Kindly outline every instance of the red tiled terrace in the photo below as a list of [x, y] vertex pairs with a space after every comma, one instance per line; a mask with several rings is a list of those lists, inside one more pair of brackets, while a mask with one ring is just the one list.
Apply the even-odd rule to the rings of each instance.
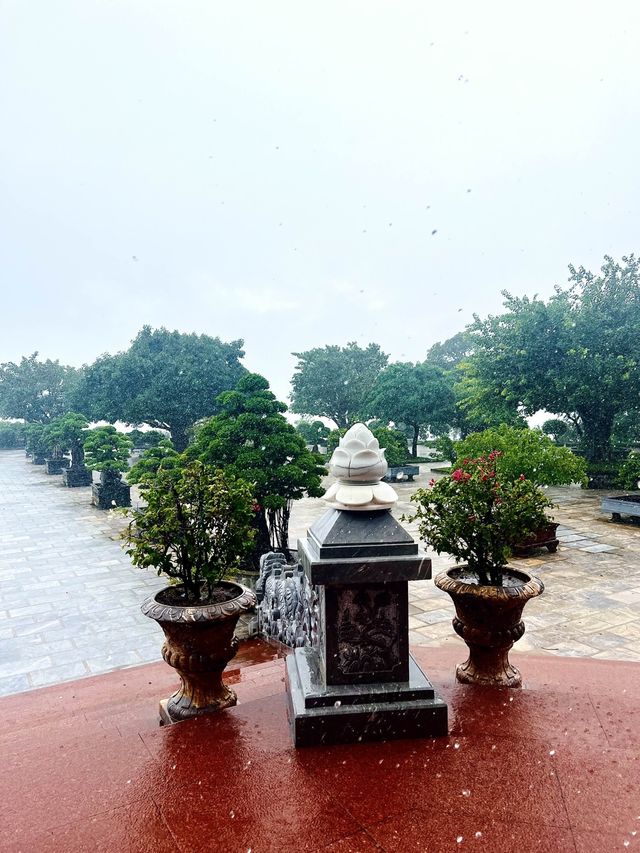
[[453, 670], [465, 647], [414, 648], [416, 657], [450, 707], [450, 737], [433, 740], [415, 740], [294, 750], [290, 741], [286, 718], [283, 659], [269, 645], [247, 642], [226, 674], [238, 693], [239, 705], [216, 716], [158, 728], [157, 704], [176, 687], [176, 674], [162, 662], [2, 698], [1, 848], [8, 853], [75, 853], [79, 851], [240, 851], [333, 851], [343, 853], [379, 851], [488, 851], [492, 853], [538, 851], [582, 853], [640, 849], [640, 664], [512, 654], [523, 671], [523, 690], [488, 690], [455, 684]]

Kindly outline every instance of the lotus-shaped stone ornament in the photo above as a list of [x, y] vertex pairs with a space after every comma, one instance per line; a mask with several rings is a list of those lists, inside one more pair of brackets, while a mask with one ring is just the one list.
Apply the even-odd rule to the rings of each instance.
[[358, 423], [349, 429], [332, 455], [329, 466], [330, 471], [338, 480], [329, 488], [324, 497], [326, 501], [337, 508], [356, 510], [385, 509], [391, 507], [397, 500], [397, 494], [390, 485], [379, 481], [389, 469], [384, 454], [384, 449], [380, 449], [378, 440], [364, 424]]

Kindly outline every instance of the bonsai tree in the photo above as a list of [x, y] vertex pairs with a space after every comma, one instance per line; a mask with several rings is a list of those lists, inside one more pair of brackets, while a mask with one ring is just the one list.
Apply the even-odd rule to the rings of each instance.
[[88, 433], [89, 425], [84, 415], [74, 412], [69, 412], [51, 422], [46, 428], [46, 434], [50, 444], [71, 452], [71, 467], [62, 470], [64, 484], [68, 486], [80, 486], [91, 485], [92, 479], [90, 470], [85, 466], [84, 441]]
[[547, 522], [545, 510], [553, 505], [533, 482], [521, 474], [514, 481], [502, 479], [499, 474], [500, 452], [494, 451], [485, 457], [466, 459], [448, 476], [436, 482], [432, 479], [428, 488], [419, 490], [411, 497], [417, 506], [416, 512], [409, 520], [418, 520], [420, 536], [439, 554], [445, 552], [466, 563], [470, 573], [476, 577], [478, 584], [501, 586], [503, 582], [503, 571], [511, 554], [510, 544], [524, 539]]
[[93, 470], [101, 471], [100, 484], [92, 484], [92, 503], [99, 508], [107, 510], [117, 506], [130, 506], [130, 487], [121, 481], [121, 472], [127, 470], [129, 455], [132, 447], [130, 439], [125, 435], [117, 431], [114, 426], [110, 425], [93, 429], [89, 431], [84, 444], [86, 465]]
[[103, 481], [110, 480], [120, 480], [122, 471], [127, 470], [129, 456], [132, 446], [130, 439], [125, 435], [118, 432], [114, 426], [109, 425], [95, 428], [89, 431], [84, 442], [85, 462], [90, 469], [101, 472]]
[[127, 475], [127, 482], [132, 483], [149, 484], [157, 477], [160, 472], [179, 471], [182, 460], [181, 456], [174, 448], [170, 439], [162, 438], [156, 446], [152, 446], [147, 449], [136, 463], [132, 466]]
[[500, 455], [496, 459], [496, 472], [503, 481], [516, 481], [522, 474], [529, 481], [537, 485], [555, 486], [574, 482], [587, 483], [585, 459], [574, 454], [569, 448], [555, 444], [549, 437], [539, 430], [525, 429], [504, 425], [471, 434], [455, 445], [456, 460], [467, 459], [489, 454], [493, 451], [499, 451]]
[[26, 426], [25, 432], [26, 438], [26, 450], [32, 457], [33, 464], [44, 464], [48, 447], [45, 435], [45, 425], [38, 423], [31, 423]]
[[251, 550], [255, 531], [253, 522], [255, 513], [252, 486], [228, 473], [210, 468], [196, 460], [182, 468], [177, 476], [171, 471], [159, 470], [152, 481], [142, 483], [141, 490], [147, 504], [144, 509], [133, 511], [132, 519], [123, 534], [132, 563], [141, 567], [154, 567], [159, 575], [163, 574], [180, 584], [177, 593], [185, 605], [216, 602], [226, 597], [216, 588], [223, 579], [233, 576], [241, 564], [243, 557]]
[[266, 379], [258, 374], [247, 374], [238, 383], [235, 390], [223, 393], [218, 400], [222, 412], [201, 425], [185, 454], [188, 459], [199, 459], [204, 463], [254, 483], [257, 506], [255, 521], [258, 530], [253, 558], [257, 564], [260, 554], [272, 549], [280, 550], [289, 556], [288, 530], [292, 501], [307, 495], [317, 497], [324, 493], [320, 477], [325, 473], [320, 456], [307, 450], [304, 439], [282, 414], [287, 407], [275, 398]]

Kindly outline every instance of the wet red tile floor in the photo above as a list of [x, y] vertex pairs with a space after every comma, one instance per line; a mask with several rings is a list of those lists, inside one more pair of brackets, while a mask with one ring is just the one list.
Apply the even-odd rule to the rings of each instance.
[[239, 705], [214, 717], [158, 728], [157, 702], [174, 690], [176, 674], [162, 662], [0, 699], [2, 726], [0, 737], [0, 849], [9, 853], [75, 853], [79, 851], [193, 851], [252, 851], [332, 851], [336, 853], [370, 853], [374, 851], [451, 851], [596, 853], [640, 849], [640, 664], [513, 655], [522, 670], [526, 687], [518, 691], [480, 689], [456, 684], [452, 673], [463, 647], [417, 648], [413, 652], [450, 707], [450, 737], [433, 740], [418, 740], [294, 750], [286, 725], [283, 658], [270, 645], [246, 643], [226, 675], [238, 693]]

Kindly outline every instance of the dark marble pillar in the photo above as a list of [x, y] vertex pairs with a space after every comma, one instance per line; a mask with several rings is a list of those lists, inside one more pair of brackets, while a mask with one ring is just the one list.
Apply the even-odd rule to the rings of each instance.
[[306, 538], [298, 542], [298, 555], [308, 580], [319, 592], [319, 631], [315, 646], [296, 649], [287, 660], [288, 713], [294, 742], [299, 746], [398, 738], [442, 736], [448, 733], [447, 708], [409, 652], [408, 639], [408, 581], [431, 578], [431, 561], [418, 551], [418, 546], [387, 509], [360, 511], [331, 509], [311, 527]]

